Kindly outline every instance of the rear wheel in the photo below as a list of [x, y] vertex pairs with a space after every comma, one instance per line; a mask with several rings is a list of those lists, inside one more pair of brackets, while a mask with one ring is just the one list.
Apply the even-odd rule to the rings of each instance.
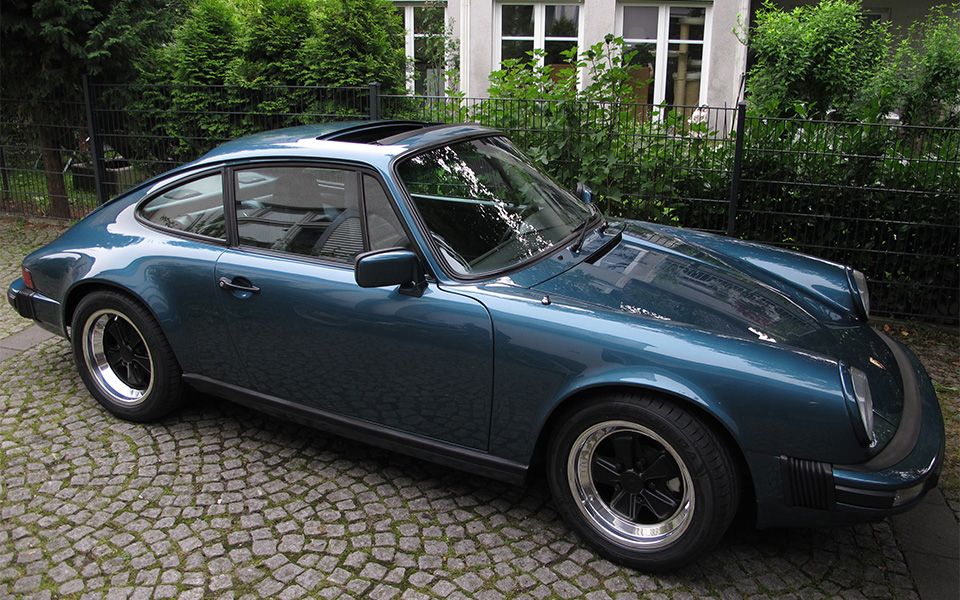
[[71, 334], [74, 358], [83, 381], [95, 399], [116, 416], [130, 421], [141, 422], [158, 419], [179, 406], [184, 399], [184, 386], [181, 381], [181, 370], [161, 329], [152, 316], [137, 302], [125, 295], [110, 291], [99, 291], [84, 297], [78, 305], [73, 317]]
[[728, 450], [707, 425], [674, 403], [656, 396], [623, 394], [586, 406], [566, 415], [551, 439], [548, 476], [556, 504], [573, 529], [607, 559], [645, 571], [673, 570], [708, 551], [723, 535], [734, 516], [739, 498], [737, 470]]

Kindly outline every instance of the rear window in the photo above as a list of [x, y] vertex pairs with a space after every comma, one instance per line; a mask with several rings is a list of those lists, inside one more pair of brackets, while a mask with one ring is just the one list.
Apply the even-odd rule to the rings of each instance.
[[192, 180], [165, 191], [142, 205], [139, 211], [140, 216], [146, 221], [165, 228], [222, 240], [226, 240], [226, 229], [223, 210], [223, 196], [222, 177], [219, 172], [202, 178]]

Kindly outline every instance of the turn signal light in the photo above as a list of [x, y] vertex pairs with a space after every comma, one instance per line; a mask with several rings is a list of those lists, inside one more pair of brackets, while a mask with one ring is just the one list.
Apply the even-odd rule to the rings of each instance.
[[30, 289], [35, 289], [34, 282], [33, 282], [31, 273], [24, 267], [22, 267], [22, 278], [26, 287]]

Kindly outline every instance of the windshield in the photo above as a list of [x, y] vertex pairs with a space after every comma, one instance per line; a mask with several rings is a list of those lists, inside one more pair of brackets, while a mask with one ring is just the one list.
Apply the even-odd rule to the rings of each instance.
[[405, 160], [398, 167], [398, 173], [430, 234], [440, 255], [454, 273], [460, 275], [477, 275], [507, 268], [538, 255], [586, 226], [592, 215], [591, 210], [534, 168], [507, 139], [497, 137], [458, 143], [428, 151]]

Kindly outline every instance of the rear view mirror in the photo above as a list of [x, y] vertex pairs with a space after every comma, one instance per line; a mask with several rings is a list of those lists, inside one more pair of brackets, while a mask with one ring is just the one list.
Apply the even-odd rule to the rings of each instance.
[[591, 204], [593, 194], [591, 188], [585, 184], [581, 182], [579, 182], [576, 187], [575, 195], [578, 199], [587, 204]]
[[363, 253], [357, 256], [355, 264], [355, 278], [358, 285], [365, 288], [395, 286], [400, 286], [398, 291], [402, 294], [418, 297], [422, 295], [426, 287], [426, 280], [418, 257], [413, 251], [401, 249], [388, 250]]

